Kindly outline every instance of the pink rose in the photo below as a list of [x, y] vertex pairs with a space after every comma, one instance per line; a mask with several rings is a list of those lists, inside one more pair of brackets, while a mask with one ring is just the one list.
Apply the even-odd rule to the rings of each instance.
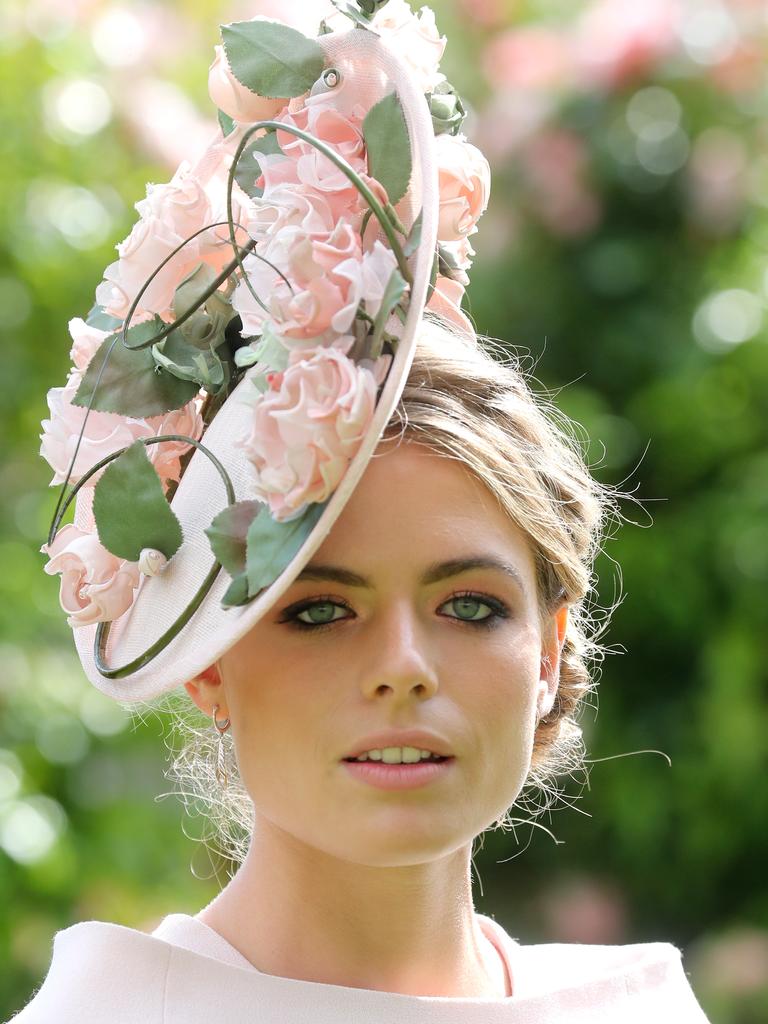
[[[416, 15], [405, 0], [390, 0], [387, 4], [378, 11], [372, 22], [372, 27], [382, 38], [386, 46], [407, 63], [418, 81], [421, 91], [428, 92], [446, 78], [438, 69], [446, 44], [446, 37], [439, 35], [436, 26], [434, 12], [424, 5]], [[349, 19], [339, 12], [326, 19], [334, 31], [349, 28]]]
[[490, 189], [490, 167], [483, 153], [463, 137], [443, 133], [435, 138], [439, 173], [440, 207], [438, 238], [442, 241], [457, 241], [473, 231], [479, 218], [487, 207]]
[[[202, 420], [194, 400], [181, 409], [148, 419], [129, 417], [93, 410], [88, 415], [70, 480], [73, 485], [98, 461], [141, 438], [156, 436], [162, 433], [178, 433], [198, 439], [202, 434]], [[55, 472], [49, 486], [64, 483], [86, 414], [86, 408], [71, 404], [83, 376], [75, 370], [69, 376], [65, 388], [50, 388], [47, 397], [51, 418], [43, 420], [40, 453]], [[176, 441], [147, 446], [147, 453], [162, 479], [178, 479], [180, 454], [190, 446]], [[88, 480], [84, 487], [94, 487], [103, 473], [103, 468]]]
[[[66, 387], [49, 389], [47, 399], [51, 417], [42, 421], [43, 432], [40, 437], [42, 443], [39, 454], [43, 456], [55, 472], [49, 486], [64, 483], [86, 413], [86, 408], [70, 404], [81, 382], [81, 373], [73, 372], [68, 376]], [[92, 410], [88, 416], [69, 483], [74, 484], [96, 463], [109, 454], [129, 445], [138, 438], [153, 435], [145, 420]], [[95, 486], [103, 470], [90, 478], [86, 486]]]
[[211, 99], [216, 106], [235, 121], [250, 123], [274, 118], [286, 105], [286, 99], [263, 97], [253, 92], [237, 80], [232, 72], [223, 46], [217, 45], [215, 49], [215, 58], [209, 69], [208, 89]]
[[[159, 265], [180, 243], [213, 220], [209, 197], [202, 185], [190, 172], [190, 165], [184, 161], [169, 184], [148, 184], [146, 198], [135, 204], [141, 217], [125, 240], [117, 246], [119, 259], [106, 268], [104, 281], [96, 289], [96, 300], [108, 314], [124, 319], [133, 301], [146, 281]], [[218, 257], [214, 235], [206, 241], [205, 235], [200, 235], [185, 246], [155, 277], [142, 296], [138, 309], [170, 318], [175, 289], [180, 282], [206, 254], [214, 253]]]
[[[204, 426], [197, 399], [193, 399], [180, 409], [147, 418], [146, 422], [151, 430], [151, 435], [158, 436], [169, 434], [177, 434], [198, 440], [202, 437]], [[166, 482], [179, 481], [181, 470], [180, 459], [193, 445], [179, 441], [167, 441], [147, 446], [147, 453], [160, 479]]]
[[292, 519], [307, 502], [324, 502], [336, 488], [360, 445], [374, 414], [376, 399], [376, 379], [371, 371], [356, 364], [336, 348], [321, 348], [295, 356], [284, 372], [271, 375], [270, 389], [255, 399], [250, 434], [232, 442], [242, 449], [255, 469], [255, 495], [268, 503], [275, 520]]
[[113, 333], [90, 326], [81, 318], [74, 318], [69, 321], [68, 327], [73, 344], [69, 354], [75, 368], [79, 371], [85, 371], [93, 356], [100, 347], [106, 337]]
[[465, 290], [463, 285], [457, 281], [446, 277], [438, 276], [435, 284], [435, 288], [426, 308], [435, 312], [456, 326], [463, 332], [474, 337], [476, 333], [472, 324], [461, 308], [461, 304]]
[[61, 573], [60, 600], [61, 607], [68, 615], [67, 623], [73, 627], [85, 626], [102, 621], [112, 621], [132, 606], [134, 593], [141, 579], [137, 563], [118, 558], [106, 549], [100, 542], [97, 535], [84, 532], [70, 523], [60, 529], [51, 545], [43, 545], [40, 550], [50, 557], [43, 569], [49, 574]]

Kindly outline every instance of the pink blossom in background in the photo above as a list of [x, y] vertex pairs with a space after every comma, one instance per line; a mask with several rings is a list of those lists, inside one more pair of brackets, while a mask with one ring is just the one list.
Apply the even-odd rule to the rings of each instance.
[[463, 14], [472, 21], [489, 28], [493, 28], [501, 24], [505, 17], [511, 17], [510, 2], [503, 0], [458, 0], [459, 7]]
[[249, 435], [233, 440], [235, 447], [242, 448], [254, 469], [254, 495], [269, 504], [271, 514], [277, 520], [288, 519], [301, 510], [307, 502], [324, 502], [336, 488], [360, 445], [374, 415], [376, 396], [376, 378], [369, 370], [356, 364], [336, 348], [322, 348], [294, 355], [294, 361], [281, 373], [271, 375], [270, 389], [253, 400], [253, 415]]
[[574, 69], [570, 39], [563, 31], [533, 25], [512, 29], [491, 39], [485, 47], [482, 57], [484, 73], [490, 84], [496, 89], [517, 90], [563, 89], [572, 85]]
[[676, 51], [679, 45], [678, 31], [684, 11], [680, 0], [597, 0], [578, 18], [573, 37], [573, 52], [577, 70], [577, 80], [581, 78], [584, 85], [617, 88], [632, 80], [645, 74], [662, 58]]
[[537, 216], [553, 234], [561, 236], [580, 236], [594, 229], [599, 222], [602, 210], [599, 198], [585, 183], [585, 174], [588, 163], [588, 154], [583, 140], [573, 132], [564, 129], [550, 128], [531, 138], [521, 147], [518, 159], [526, 179], [530, 203]]
[[747, 204], [747, 177], [749, 169], [749, 155], [745, 144], [737, 132], [721, 127], [711, 127], [702, 132], [696, 139], [685, 169], [688, 185], [684, 193], [689, 215], [695, 222], [713, 234], [727, 234], [736, 228]]
[[51, 545], [43, 545], [40, 550], [50, 558], [43, 568], [50, 575], [61, 573], [60, 604], [68, 616], [67, 623], [74, 628], [102, 621], [112, 621], [125, 612], [133, 603], [135, 590], [141, 581], [137, 563], [118, 558], [106, 549], [100, 542], [97, 535], [80, 530], [71, 523], [59, 529]]
[[766, 59], [767, 48], [765, 38], [759, 41], [742, 36], [731, 52], [721, 60], [706, 69], [706, 73], [714, 84], [725, 92], [735, 94], [754, 92], [765, 88], [768, 83], [768, 65]]
[[763, 928], [744, 926], [730, 928], [724, 933], [705, 935], [693, 943], [689, 951], [689, 962], [693, 974], [703, 987], [721, 994], [753, 995], [768, 990], [768, 932]]
[[554, 942], [614, 945], [625, 942], [627, 931], [627, 910], [625, 898], [617, 885], [604, 879], [574, 876], [557, 882], [540, 896], [541, 909]]

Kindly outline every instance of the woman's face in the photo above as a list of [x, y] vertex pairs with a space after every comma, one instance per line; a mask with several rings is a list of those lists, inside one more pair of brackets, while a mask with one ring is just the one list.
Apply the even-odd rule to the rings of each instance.
[[[538, 617], [533, 554], [523, 534], [509, 520], [490, 493], [461, 464], [405, 440], [373, 458], [332, 530], [307, 567], [365, 577], [365, 584], [300, 576], [266, 616], [218, 661], [221, 684], [199, 679], [186, 687], [204, 710], [219, 702], [218, 716], [230, 715], [240, 774], [260, 817], [299, 840], [336, 857], [378, 867], [413, 864], [443, 856], [470, 842], [513, 804], [529, 771], [537, 712], [547, 713], [554, 697], [567, 610], [564, 606], [543, 635]], [[372, 732], [421, 728], [441, 736], [455, 758], [432, 782], [409, 789], [379, 789], [352, 775], [343, 762]], [[480, 558], [497, 560], [513, 568], [518, 579], [493, 566], [437, 573], [440, 564]]]

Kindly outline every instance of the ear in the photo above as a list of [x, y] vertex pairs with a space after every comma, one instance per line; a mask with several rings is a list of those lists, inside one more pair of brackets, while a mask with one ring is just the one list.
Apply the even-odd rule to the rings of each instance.
[[540, 678], [538, 688], [538, 704], [537, 715], [539, 719], [549, 713], [553, 707], [559, 683], [560, 669], [560, 659], [568, 622], [568, 604], [563, 604], [555, 614], [551, 616], [546, 634], [542, 636], [542, 650], [540, 666]]
[[227, 717], [227, 710], [225, 696], [222, 686], [223, 681], [217, 661], [183, 685], [193, 701], [202, 712], [210, 716], [215, 703], [220, 705], [219, 717]]

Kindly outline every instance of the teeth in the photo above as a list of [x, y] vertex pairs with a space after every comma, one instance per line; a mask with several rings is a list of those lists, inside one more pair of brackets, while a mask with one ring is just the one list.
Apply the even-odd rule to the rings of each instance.
[[381, 761], [388, 764], [407, 763], [416, 763], [424, 759], [429, 759], [433, 757], [432, 752], [407, 746], [405, 747], [393, 747], [371, 750], [356, 758], [357, 761]]

